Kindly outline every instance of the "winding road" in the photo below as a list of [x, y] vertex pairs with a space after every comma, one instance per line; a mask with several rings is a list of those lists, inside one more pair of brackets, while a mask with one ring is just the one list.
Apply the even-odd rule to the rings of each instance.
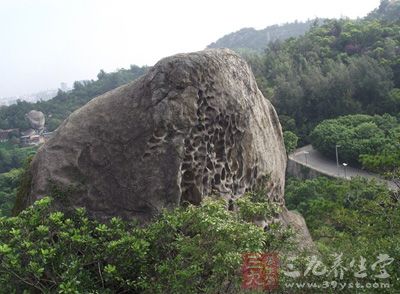
[[340, 151], [339, 154], [339, 169], [338, 171], [336, 162], [329, 159], [324, 156], [318, 151], [313, 148], [312, 145], [307, 145], [303, 147], [298, 149], [289, 155], [289, 158], [294, 161], [307, 167], [329, 176], [334, 177], [349, 179], [353, 177], [359, 176], [371, 179], [375, 179], [382, 182], [386, 182], [391, 190], [396, 190], [397, 188], [396, 183], [382, 179], [379, 175], [360, 169], [353, 167], [349, 166], [349, 165], [345, 167], [340, 160]]

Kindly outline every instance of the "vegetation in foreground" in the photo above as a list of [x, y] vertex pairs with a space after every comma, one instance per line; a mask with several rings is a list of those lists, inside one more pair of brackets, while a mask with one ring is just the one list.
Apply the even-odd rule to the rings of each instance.
[[262, 215], [271, 217], [278, 211], [265, 201], [259, 202], [255, 194], [249, 194], [237, 202], [240, 212], [228, 211], [226, 201], [208, 199], [199, 207], [191, 206], [163, 212], [154, 222], [144, 227], [115, 218], [106, 223], [99, 223], [90, 219], [82, 208], [70, 213], [62, 213], [51, 208], [51, 198], [44, 198], [18, 216], [0, 218], [0, 282], [3, 293], [20, 293], [24, 291], [71, 293], [224, 293], [229, 289], [239, 289], [241, 280], [240, 270], [242, 262], [242, 254], [248, 252], [284, 251], [289, 246], [291, 233], [277, 224], [271, 225], [268, 233], [248, 220]]
[[[234, 202], [238, 209], [230, 211], [225, 200], [208, 198], [199, 206], [180, 207], [170, 211], [165, 211], [152, 223], [145, 227], [115, 218], [103, 224], [91, 219], [82, 208], [67, 212], [55, 211], [51, 205], [51, 198], [42, 199], [16, 217], [0, 217], [0, 283], [5, 294], [26, 291], [70, 293], [120, 293], [125, 292], [144, 293], [225, 293], [229, 289], [241, 292], [243, 254], [249, 252], [279, 252], [281, 262], [279, 287], [276, 292], [303, 293], [290, 287], [294, 283], [315, 283], [321, 285], [326, 282], [354, 283], [359, 282], [378, 283], [383, 282], [391, 284], [391, 288], [375, 290], [359, 290], [359, 293], [395, 293], [400, 287], [398, 266], [400, 234], [399, 196], [382, 185], [362, 179], [346, 181], [319, 178], [305, 181], [288, 179], [286, 196], [287, 206], [300, 212], [304, 215], [318, 250], [318, 256], [307, 255], [297, 251], [292, 231], [275, 222], [266, 230], [253, 224], [252, 220], [261, 217], [271, 218], [280, 212], [278, 208], [263, 200], [263, 192], [250, 193]], [[365, 279], [354, 278], [361, 257], [366, 259]], [[370, 268], [380, 254], [387, 254], [393, 261]], [[322, 290], [313, 289], [311, 293], [336, 293], [336, 287]], [[383, 280], [376, 277], [382, 268], [391, 276]], [[333, 270], [339, 254], [342, 267]], [[322, 275], [310, 274], [322, 270], [325, 265], [328, 271]], [[346, 288], [341, 293], [354, 293], [353, 289]], [[289, 276], [295, 271], [299, 271], [300, 277]]]
[[[342, 254], [343, 264], [340, 265], [345, 273], [344, 279], [335, 279], [339, 282], [362, 282], [376, 283], [383, 282], [391, 284], [390, 289], [381, 289], [357, 290], [361, 293], [397, 293], [400, 288], [400, 273], [399, 269], [400, 251], [400, 197], [399, 192], [389, 191], [386, 186], [360, 178], [355, 178], [350, 181], [322, 178], [303, 181], [295, 179], [289, 179], [286, 186], [286, 204], [288, 208], [298, 210], [304, 217], [314, 241], [324, 261], [328, 262], [334, 254]], [[374, 269], [370, 266], [376, 262], [378, 254], [386, 254], [394, 260], [384, 268], [391, 277], [384, 279], [378, 278], [380, 267]], [[353, 273], [359, 271], [358, 266], [362, 257], [366, 259], [365, 278], [354, 279]], [[356, 265], [353, 269], [349, 267], [353, 259]], [[355, 289], [348, 289], [347, 293], [354, 293]]]

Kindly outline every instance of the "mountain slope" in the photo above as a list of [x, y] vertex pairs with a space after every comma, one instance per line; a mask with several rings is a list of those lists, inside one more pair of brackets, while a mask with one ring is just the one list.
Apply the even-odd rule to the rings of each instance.
[[284, 128], [292, 131], [305, 138], [318, 122], [341, 115], [361, 113], [374, 115], [387, 113], [397, 115], [400, 111], [400, 61], [399, 57], [400, 49], [400, 22], [366, 18], [358, 20], [328, 20], [321, 26], [313, 28], [303, 36], [277, 44], [272, 44], [259, 56], [247, 56], [248, 61], [251, 65], [259, 85], [265, 96], [269, 97], [277, 110]]
[[249, 49], [260, 52], [267, 47], [268, 43], [278, 40], [282, 41], [292, 37], [303, 35], [315, 24], [322, 22], [317, 19], [315, 20], [311, 20], [304, 22], [298, 22], [288, 23], [281, 25], [273, 25], [261, 30], [257, 30], [253, 28], [244, 28], [238, 31], [226, 35], [215, 42], [207, 46], [207, 48], [229, 48], [234, 50], [241, 49]]
[[382, 0], [379, 7], [371, 12], [366, 18], [369, 19], [376, 19], [390, 22], [394, 22], [399, 21], [400, 11], [400, 1], [398, 0]]

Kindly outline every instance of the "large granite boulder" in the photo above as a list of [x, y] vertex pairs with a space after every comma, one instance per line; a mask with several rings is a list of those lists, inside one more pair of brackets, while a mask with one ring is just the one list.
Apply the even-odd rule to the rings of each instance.
[[55, 132], [54, 136], [40, 148], [32, 163], [32, 183], [26, 205], [50, 193], [54, 189], [67, 192], [56, 198], [57, 205], [77, 207], [84, 206], [92, 216], [103, 220], [117, 215], [125, 219], [136, 218], [144, 223], [165, 207], [173, 207], [185, 202], [199, 204], [205, 195], [218, 194], [228, 198], [237, 197], [265, 181], [269, 188], [268, 198], [283, 205], [286, 157], [281, 128], [276, 112], [270, 103], [258, 89], [253, 74], [245, 61], [232, 51], [219, 49], [187, 54], [180, 54], [160, 60], [145, 76], [96, 98], [69, 116]]

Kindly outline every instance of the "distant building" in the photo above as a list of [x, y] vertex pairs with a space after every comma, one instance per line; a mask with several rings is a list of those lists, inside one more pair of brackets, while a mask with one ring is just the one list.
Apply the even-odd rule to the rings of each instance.
[[29, 146], [30, 140], [30, 136], [21, 136], [20, 139], [20, 143], [21, 147], [28, 146]]
[[36, 135], [26, 136], [21, 136], [20, 139], [20, 145], [23, 147], [32, 146], [36, 146], [41, 144], [45, 142], [45, 140], [43, 136], [34, 134]]
[[29, 129], [25, 131], [22, 131], [21, 133], [21, 137], [25, 137], [27, 136], [29, 137], [36, 134], [36, 133], [34, 129]]
[[41, 139], [42, 136], [36, 131], [33, 129], [28, 129], [28, 130], [21, 132], [20, 143], [20, 144], [22, 147], [33, 146], [40, 145], [38, 144], [44, 143], [44, 138]]
[[29, 130], [22, 132], [21, 131], [20, 143], [21, 147], [33, 146], [37, 146], [46, 142], [51, 137], [53, 133], [51, 132], [44, 132], [42, 133], [37, 130], [29, 129]]
[[44, 143], [44, 137], [39, 135], [34, 135], [30, 137], [30, 142], [28, 143], [32, 146], [34, 146]]
[[43, 136], [45, 140], [46, 141], [50, 138], [52, 137], [53, 133], [54, 132], [45, 132], [44, 131]]
[[36, 93], [26, 94], [16, 96], [8, 97], [0, 97], [0, 106], [4, 105], [7, 106], [11, 105], [16, 104], [18, 100], [30, 102], [35, 103], [33, 102], [40, 101], [46, 101], [56, 96], [58, 91], [58, 89], [48, 89]]
[[7, 142], [9, 137], [8, 138], [8, 133], [2, 132], [0, 132], [0, 142]]
[[19, 133], [19, 129], [5, 129], [7, 130], [0, 129], [0, 142], [7, 142], [10, 138], [12, 133], [14, 133], [17, 137]]

